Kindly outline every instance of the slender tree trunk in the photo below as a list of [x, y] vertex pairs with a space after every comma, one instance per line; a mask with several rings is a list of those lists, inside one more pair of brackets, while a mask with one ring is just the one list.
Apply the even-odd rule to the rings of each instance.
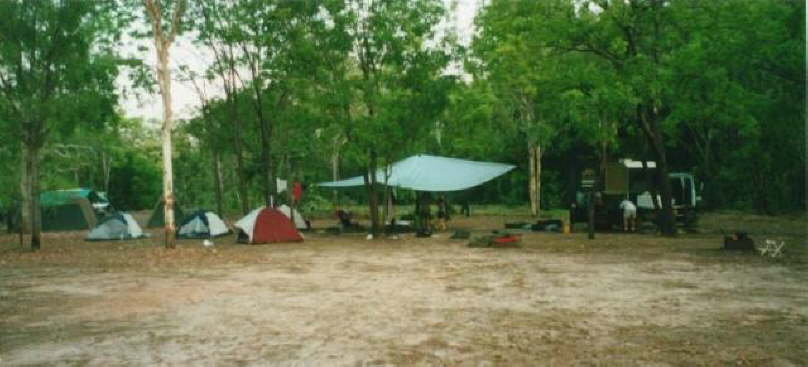
[[672, 204], [672, 190], [669, 178], [669, 171], [664, 148], [662, 148], [658, 158], [658, 178], [660, 185], [662, 200], [662, 213], [661, 230], [664, 235], [675, 236], [676, 234], [675, 217]]
[[534, 216], [539, 216], [540, 212], [540, 198], [541, 182], [540, 178], [541, 170], [541, 148], [538, 144], [528, 143], [529, 167], [529, 198], [531, 213]]
[[375, 239], [380, 234], [378, 200], [376, 182], [377, 159], [376, 152], [371, 149], [369, 162], [365, 176], [365, 184], [368, 197], [369, 212], [371, 223], [371, 233]]
[[207, 111], [208, 109], [208, 103], [200, 89], [197, 89], [200, 95], [200, 98], [203, 105], [203, 113], [208, 133], [206, 137], [211, 153], [211, 165], [215, 199], [216, 205], [216, 212], [220, 215], [224, 215], [223, 200], [223, 188], [221, 168], [221, 155], [217, 141], [216, 127], [216, 123]]
[[538, 215], [538, 208], [535, 200], [537, 188], [536, 189], [535, 172], [535, 157], [533, 145], [532, 143], [528, 143], [529, 173], [529, 185], [528, 189], [529, 198], [529, 202], [531, 213], [534, 217]]
[[223, 196], [222, 187], [223, 189], [220, 157], [220, 153], [214, 148], [212, 151], [212, 164], [213, 174], [217, 212], [220, 215], [224, 215], [223, 204]]
[[363, 180], [366, 192], [368, 199], [369, 212], [371, 220], [371, 234], [374, 234], [374, 227], [373, 222], [374, 222], [372, 214], [373, 200], [374, 193], [372, 187], [373, 185], [371, 181], [370, 176], [368, 173], [370, 170], [368, 167], [363, 174]]
[[172, 144], [173, 114], [171, 100], [171, 77], [168, 65], [169, 59], [169, 49], [176, 35], [186, 5], [184, 0], [177, 0], [174, 4], [174, 8], [171, 16], [169, 33], [165, 34], [162, 18], [160, 1], [150, 0], [143, 0], [148, 15], [151, 23], [157, 59], [157, 75], [162, 99], [164, 119], [162, 129], [163, 191], [165, 227], [165, 247], [173, 249], [175, 245], [174, 196], [173, 189]]
[[171, 80], [170, 71], [168, 67], [169, 54], [168, 45], [161, 39], [155, 39], [155, 42], [163, 45], [157, 47], [158, 61], [158, 76], [163, 106], [163, 113], [164, 119], [161, 136], [162, 142], [163, 178], [165, 230], [165, 248], [175, 248], [175, 227], [174, 208], [175, 198], [173, 192], [172, 142], [173, 114], [171, 100]]
[[[331, 158], [332, 177], [332, 181], [336, 181], [339, 180], [340, 174], [339, 170], [340, 166], [341, 148], [343, 144], [348, 140], [340, 134], [337, 134], [334, 138], [334, 149]], [[333, 199], [333, 203], [335, 207], [339, 205], [339, 201], [338, 190], [332, 190]]]
[[388, 186], [386, 189], [386, 207], [387, 209], [385, 214], [386, 222], [391, 224], [396, 215], [396, 204], [393, 199], [393, 189]]
[[[243, 149], [240, 134], [235, 132], [234, 137], [234, 147], [236, 159], [236, 168], [237, 188], [238, 186], [237, 192], [239, 199], [242, 214], [248, 214], [250, 209], [247, 187], [246, 176], [244, 169]], [[239, 127], [235, 130], [238, 131]]]
[[657, 171], [657, 182], [659, 186], [662, 202], [662, 208], [660, 220], [660, 229], [663, 235], [671, 236], [675, 236], [676, 232], [675, 221], [672, 204], [672, 189], [668, 178], [669, 174], [666, 153], [664, 144], [660, 130], [659, 121], [659, 117], [656, 111], [651, 107], [639, 106], [638, 110], [641, 126], [645, 132], [651, 146], [656, 157]]
[[587, 225], [588, 239], [595, 239], [595, 201], [594, 203], [595, 196], [594, 194], [595, 190], [595, 186], [593, 185], [588, 194], [587, 217]]
[[[20, 248], [24, 248], [24, 239], [23, 230], [21, 226], [19, 229], [18, 235], [19, 243]], [[18, 216], [17, 214], [19, 220], [20, 226], [23, 221], [24, 216], [25, 217], [24, 213], [21, 210]]]
[[39, 198], [39, 148], [33, 148], [29, 157], [30, 161], [30, 172], [31, 176], [30, 180], [31, 192], [31, 225], [32, 229], [31, 246], [32, 250], [37, 251], [41, 246], [41, 233], [42, 229], [41, 216], [41, 210]]
[[[336, 181], [339, 180], [339, 170], [340, 150], [337, 146], [331, 158], [332, 172], [332, 181]], [[333, 199], [332, 199], [335, 206], [339, 205], [338, 191], [336, 189], [332, 190]]]
[[388, 166], [387, 162], [384, 162], [385, 171], [383, 196], [384, 204], [382, 216], [383, 220], [383, 229], [385, 234], [387, 235], [390, 233], [387, 229], [392, 220], [393, 209], [392, 206], [391, 188], [388, 184], [389, 180], [389, 175]]
[[[661, 231], [664, 235], [671, 236], [676, 236], [676, 228], [675, 217], [672, 204], [672, 190], [669, 178], [669, 172], [665, 145], [661, 131], [660, 122], [660, 117], [656, 106], [653, 102], [651, 105], [646, 106], [644, 115], [649, 119], [643, 122], [650, 128], [648, 132], [652, 139], [652, 145], [657, 156], [657, 169], [662, 199], [662, 209]], [[662, 5], [662, 1], [653, 1], [652, 3], [654, 34], [654, 39], [652, 51], [652, 58], [655, 64], [659, 64], [658, 50], [660, 31], [660, 14], [659, 10]], [[652, 69], [656, 72], [659, 69]]]
[[236, 162], [237, 194], [240, 204], [241, 211], [243, 215], [246, 215], [250, 210], [246, 179], [246, 175], [244, 169], [243, 149], [241, 133], [241, 122], [237, 115], [237, 103], [236, 96], [231, 93], [230, 112], [231, 121], [234, 123], [233, 139], [233, 143]]
[[606, 172], [607, 167], [609, 160], [608, 151], [606, 142], [601, 142], [600, 153], [600, 173], [604, 178], [606, 174]]
[[39, 173], [38, 160], [39, 148], [31, 146], [27, 146], [25, 159], [26, 165], [26, 174], [29, 176], [27, 181], [28, 185], [27, 189], [30, 200], [29, 213], [31, 229], [31, 250], [36, 251], [40, 249], [41, 245], [41, 220], [39, 198], [39, 181], [38, 177]]
[[257, 116], [257, 121], [259, 125], [261, 145], [262, 173], [262, 182], [265, 205], [268, 207], [273, 206], [273, 198], [275, 190], [275, 186], [271, 156], [272, 121], [266, 118], [263, 106], [263, 83], [259, 76], [258, 66], [255, 64], [260, 62], [260, 56], [257, 61], [252, 59], [250, 61], [250, 68], [253, 77], [252, 88], [253, 86], [254, 105]]
[[422, 200], [421, 197], [422, 193], [419, 191], [412, 191], [415, 195], [415, 202], [414, 209], [416, 221], [416, 224], [418, 224], [418, 228], [420, 228], [419, 220], [420, 222], [421, 204]]
[[[233, 125], [233, 143], [234, 153], [236, 160], [236, 185], [237, 189], [235, 193], [242, 214], [245, 215], [250, 211], [249, 199], [247, 189], [247, 181], [244, 169], [243, 144], [241, 135], [242, 123], [238, 116], [238, 98], [236, 94], [236, 81], [237, 75], [231, 46], [229, 46], [226, 52], [220, 53], [214, 46], [214, 51], [217, 61], [222, 67], [220, 74], [223, 81], [226, 100], [228, 107], [229, 118]], [[225, 65], [221, 58], [226, 58], [226, 70], [224, 69]]]
[[376, 172], [377, 168], [377, 159], [374, 152], [371, 159], [370, 170], [370, 180], [371, 184], [370, 187], [371, 191], [370, 202], [370, 215], [372, 227], [372, 233], [375, 239], [381, 232], [380, 229], [380, 223], [379, 202]]
[[[711, 184], [715, 175], [714, 168], [713, 170], [714, 165], [712, 162], [712, 153], [711, 144], [708, 142], [705, 147], [705, 151], [703, 155], [703, 163], [699, 179], [704, 187], [711, 188]], [[705, 195], [697, 186], [697, 195], [702, 195], [707, 200], [702, 201], [699, 206], [711, 208], [722, 201], [720, 197], [716, 197], [722, 192], [715, 190], [710, 191], [712, 195]]]
[[259, 118], [261, 144], [262, 174], [262, 180], [265, 205], [268, 207], [272, 206], [272, 201], [273, 193], [271, 189], [273, 187], [272, 170], [272, 163], [270, 157], [270, 130], [263, 118]]
[[541, 145], [537, 144], [535, 148], [535, 163], [536, 171], [535, 175], [536, 185], [535, 183], [536, 189], [535, 197], [536, 205], [536, 216], [539, 216], [541, 212], [541, 181], [542, 163], [541, 165], [542, 154]]
[[103, 176], [104, 184], [103, 182], [104, 192], [109, 193], [109, 185], [111, 173], [111, 159], [106, 152], [102, 151], [101, 154]]
[[[599, 169], [589, 193], [588, 192], [589, 197], [587, 210], [588, 232], [588, 239], [595, 239], [596, 210], [597, 206], [596, 193], [603, 192], [605, 165]], [[603, 196], [599, 197], [603, 200]]]
[[31, 223], [30, 219], [31, 207], [30, 174], [28, 166], [28, 150], [26, 146], [21, 144], [23, 159], [21, 160], [20, 185], [21, 198], [20, 217], [19, 227], [21, 238], [23, 233], [31, 233]]
[[171, 27], [168, 34], [164, 33], [164, 27], [160, 0], [143, 0], [146, 12], [150, 20], [157, 59], [157, 77], [162, 99], [164, 120], [162, 130], [163, 190], [165, 228], [165, 248], [175, 248], [174, 199], [173, 186], [172, 149], [172, 130], [171, 77], [168, 65], [169, 57], [169, 49], [177, 32], [185, 7], [185, 0], [177, 0], [174, 4], [174, 8], [170, 21]]

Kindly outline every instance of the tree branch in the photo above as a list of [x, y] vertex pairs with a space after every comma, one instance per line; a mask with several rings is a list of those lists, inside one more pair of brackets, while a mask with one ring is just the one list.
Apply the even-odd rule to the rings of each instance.
[[177, 0], [177, 1], [173, 10], [171, 22], [171, 28], [169, 36], [167, 39], [167, 43], [172, 43], [175, 38], [181, 23], [181, 19], [185, 11], [186, 7], [186, 0]]
[[555, 48], [565, 51], [569, 52], [573, 52], [592, 53], [602, 57], [617, 67], [622, 67], [623, 61], [618, 58], [614, 55], [606, 51], [595, 48], [588, 44], [584, 44], [586, 45], [576, 47], [560, 46], [555, 46]]

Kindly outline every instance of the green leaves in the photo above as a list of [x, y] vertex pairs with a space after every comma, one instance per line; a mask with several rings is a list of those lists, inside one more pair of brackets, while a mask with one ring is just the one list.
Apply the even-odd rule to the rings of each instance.
[[554, 18], [563, 14], [563, 3], [556, 1], [541, 2], [531, 1], [494, 1], [483, 9], [475, 22], [481, 30], [472, 43], [472, 57], [480, 61], [481, 67], [476, 75], [487, 79], [497, 100], [496, 106], [508, 117], [501, 121], [506, 127], [518, 129], [528, 141], [544, 144], [552, 140], [558, 125], [565, 119], [566, 111], [559, 108], [559, 98], [571, 85], [560, 76], [563, 61], [550, 55], [546, 34], [548, 25], [552, 23]]
[[[718, 2], [630, 0], [577, 1], [563, 0], [534, 1], [494, 0], [485, 6], [475, 20], [478, 31], [465, 64], [475, 80], [471, 88], [486, 88], [492, 95], [490, 112], [483, 119], [480, 109], [466, 108], [457, 112], [479, 120], [490, 119], [517, 130], [528, 140], [554, 139], [561, 146], [583, 142], [629, 155], [641, 153], [640, 107], [660, 117], [660, 132], [666, 147], [674, 153], [671, 164], [678, 169], [696, 168], [704, 178], [718, 177], [737, 192], [762, 190], [746, 184], [749, 180], [731, 179], [740, 172], [739, 159], [748, 162], [776, 151], [780, 158], [760, 160], [765, 167], [778, 167], [796, 182], [805, 182], [800, 173], [777, 163], [800, 158], [801, 143], [782, 137], [782, 131], [795, 131], [794, 136], [804, 136], [804, 89], [804, 2], [731, 0]], [[788, 146], [784, 149], [763, 148], [777, 141]], [[474, 126], [482, 132], [488, 128], [480, 121]], [[806, 197], [800, 188], [796, 197]], [[731, 169], [731, 175], [717, 173]]]
[[409, 153], [426, 137], [445, 106], [445, 92], [454, 82], [449, 78], [441, 78], [440, 73], [448, 61], [447, 55], [437, 47], [429, 46], [434, 41], [435, 28], [443, 15], [443, 3], [433, 0], [421, 0], [405, 2], [394, 2], [359, 0], [348, 2], [343, 31], [345, 39], [350, 40], [351, 50], [342, 50], [340, 56], [347, 67], [340, 77], [347, 89], [337, 92], [348, 98], [337, 98], [349, 103], [347, 119], [337, 122], [343, 126], [350, 139], [349, 149], [355, 149], [358, 157], [364, 156], [368, 150], [373, 149], [381, 156], [391, 161]]
[[113, 107], [117, 102], [114, 83], [118, 70], [116, 59], [110, 52], [110, 42], [114, 42], [121, 30], [114, 27], [113, 16], [102, 12], [110, 4], [103, 2], [74, 0], [62, 2], [48, 1], [25, 2], [19, 1], [5, 1], [0, 4], [0, 11], [9, 21], [0, 23], [0, 91], [7, 102], [0, 112], [4, 114], [0, 120], [8, 124], [5, 128], [19, 135], [24, 134], [30, 144], [42, 146], [49, 131], [58, 131], [62, 134], [68, 133], [78, 124], [101, 124], [112, 115]]

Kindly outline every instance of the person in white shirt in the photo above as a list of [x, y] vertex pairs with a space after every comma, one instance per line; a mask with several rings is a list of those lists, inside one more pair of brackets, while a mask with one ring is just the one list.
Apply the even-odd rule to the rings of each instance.
[[621, 202], [619, 206], [623, 213], [623, 227], [624, 233], [630, 229], [633, 233], [636, 229], [636, 225], [637, 209], [633, 202], [632, 202], [626, 198]]

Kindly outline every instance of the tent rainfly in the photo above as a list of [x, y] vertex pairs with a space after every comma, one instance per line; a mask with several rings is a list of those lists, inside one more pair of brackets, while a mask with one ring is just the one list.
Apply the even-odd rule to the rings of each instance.
[[296, 229], [292, 221], [281, 212], [273, 208], [260, 207], [254, 210], [235, 223], [234, 226], [238, 231], [238, 242], [244, 242], [250, 244], [261, 244], [281, 242], [296, 242], [303, 241], [303, 237]]
[[308, 225], [305, 218], [300, 214], [298, 210], [290, 208], [288, 205], [284, 204], [276, 208], [282, 213], [292, 220], [295, 226], [299, 230], [304, 230], [308, 229]]
[[[482, 184], [506, 173], [516, 166], [500, 163], [473, 161], [454, 158], [426, 155], [416, 155], [395, 163], [388, 167], [387, 172], [383, 169], [379, 169], [376, 173], [376, 179], [378, 183], [412, 190], [440, 192], [464, 190]], [[362, 175], [344, 180], [321, 183], [317, 184], [322, 187], [336, 188], [360, 186], [365, 183]]]
[[183, 239], [192, 239], [211, 238], [229, 234], [230, 230], [218, 215], [211, 211], [199, 210], [186, 217], [181, 221], [176, 233], [176, 237]]
[[92, 206], [89, 200], [83, 197], [73, 197], [68, 199], [65, 203], [54, 203], [52, 202], [42, 205], [42, 214], [41, 223], [43, 231], [89, 230], [95, 227], [97, 223], [97, 219]]
[[107, 217], [103, 220], [93, 229], [89, 233], [86, 238], [87, 241], [122, 240], [134, 239], [146, 237], [141, 228], [130, 214], [118, 212]]

